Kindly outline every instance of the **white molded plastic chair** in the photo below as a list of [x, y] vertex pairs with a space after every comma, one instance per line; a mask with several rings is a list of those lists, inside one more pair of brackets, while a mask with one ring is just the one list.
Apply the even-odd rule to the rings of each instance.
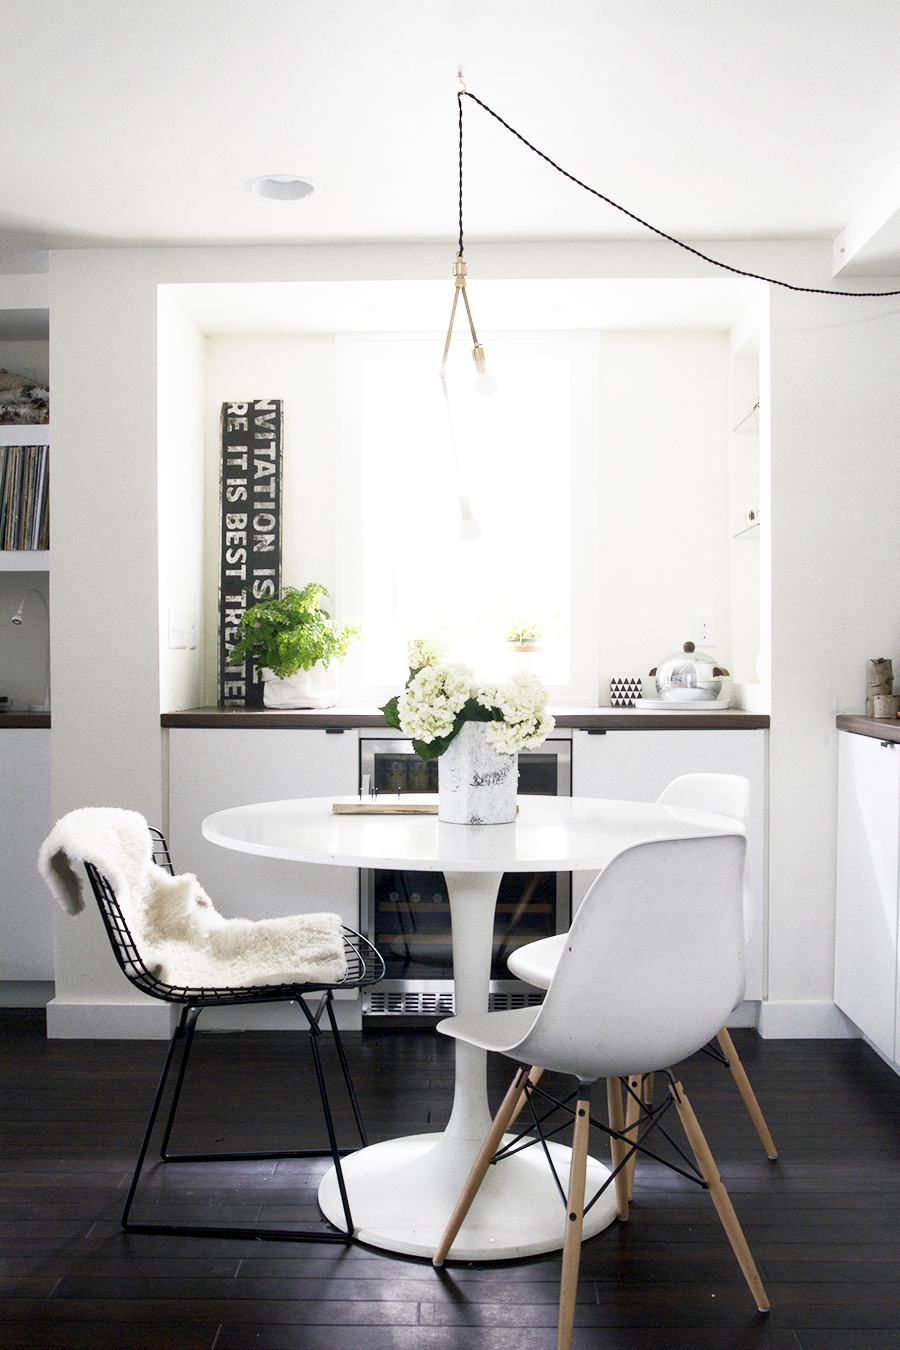
[[[744, 994], [744, 943], [742, 901], [745, 836], [735, 834], [646, 842], [627, 849], [612, 860], [588, 892], [566, 937], [542, 1006], [455, 1017], [439, 1023], [438, 1031], [537, 1068], [518, 1072], [489, 1133], [433, 1261], [441, 1266], [509, 1125], [518, 1114], [543, 1068], [574, 1075], [579, 1081], [565, 1221], [558, 1342], [559, 1350], [570, 1347], [582, 1230], [591, 1084], [606, 1078], [619, 1218], [628, 1218], [628, 1200], [624, 1167], [635, 1142], [625, 1137], [619, 1078], [662, 1070], [696, 1052], [708, 1042]], [[683, 1089], [670, 1075], [669, 1099], [659, 1107], [643, 1107], [643, 1120], [652, 1121], [674, 1102], [699, 1167], [759, 1309], [768, 1310], [768, 1300], [729, 1199]]]
[[[737, 775], [698, 773], [680, 776], [668, 784], [657, 800], [660, 805], [708, 812], [736, 820], [745, 830], [749, 819], [751, 786], [747, 779]], [[563, 934], [530, 943], [515, 951], [508, 959], [508, 967], [515, 976], [539, 988], [548, 989], [567, 937]], [[777, 1150], [749, 1080], [726, 1027], [722, 1026], [716, 1034], [721, 1060], [730, 1070], [752, 1122], [770, 1160], [777, 1160]], [[743, 885], [744, 938], [749, 941], [753, 925], [753, 912], [749, 870], [745, 862]], [[636, 1099], [630, 1094], [626, 1122], [632, 1128], [636, 1120]], [[631, 1094], [649, 1092], [649, 1084], [630, 1082]], [[633, 1155], [629, 1170], [629, 1192], [632, 1181], [634, 1159]]]

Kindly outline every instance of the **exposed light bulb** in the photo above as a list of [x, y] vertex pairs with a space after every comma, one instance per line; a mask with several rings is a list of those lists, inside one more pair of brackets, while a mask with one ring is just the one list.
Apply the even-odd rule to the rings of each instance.
[[480, 522], [470, 517], [462, 519], [458, 528], [460, 536], [466, 542], [473, 543], [480, 539], [482, 532], [482, 527]]
[[496, 378], [487, 371], [484, 353], [481, 344], [476, 342], [472, 354], [477, 373], [474, 383], [474, 389], [480, 396], [491, 396], [496, 392], [498, 385]]

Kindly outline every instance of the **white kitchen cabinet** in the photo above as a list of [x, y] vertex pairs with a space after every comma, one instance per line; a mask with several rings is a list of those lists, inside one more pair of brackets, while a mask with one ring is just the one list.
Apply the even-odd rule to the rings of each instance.
[[176, 871], [193, 871], [220, 911], [228, 917], [266, 918], [295, 913], [327, 910], [339, 913], [346, 925], [358, 926], [358, 875], [356, 869], [319, 866], [247, 855], [211, 844], [201, 837], [201, 820], [211, 812], [249, 803], [305, 797], [349, 794], [358, 791], [358, 732], [351, 728], [338, 733], [319, 729], [239, 729], [175, 728], [169, 729], [169, 839]]
[[[581, 730], [573, 731], [572, 772], [572, 795], [653, 802], [672, 779], [683, 774], [704, 772], [740, 774], [750, 780], [752, 791], [751, 814], [748, 831], [748, 854], [754, 902], [754, 925], [747, 951], [747, 978], [745, 998], [758, 1001], [764, 997], [763, 969], [766, 861], [766, 731], [753, 729], [653, 730], [609, 730], [600, 735]], [[579, 872], [573, 876], [573, 903], [578, 905], [594, 876]]]
[[838, 829], [835, 952], [835, 1002], [883, 1054], [897, 1060], [898, 1035], [896, 1002], [898, 949], [898, 897], [900, 893], [900, 745], [843, 731], [839, 733]]
[[[50, 780], [50, 729], [5, 727], [0, 729], [0, 828], [2, 843], [0, 874], [0, 982], [46, 982], [54, 980], [53, 901], [36, 868], [38, 849], [52, 827]], [[5, 989], [6, 1000], [15, 1003], [14, 990]]]

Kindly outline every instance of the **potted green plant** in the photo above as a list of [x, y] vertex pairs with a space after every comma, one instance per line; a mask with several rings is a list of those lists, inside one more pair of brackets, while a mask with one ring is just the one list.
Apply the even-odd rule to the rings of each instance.
[[362, 635], [358, 625], [350, 624], [339, 628], [322, 605], [323, 599], [329, 599], [327, 590], [317, 583], [310, 583], [301, 590], [287, 586], [276, 596], [259, 602], [246, 610], [238, 626], [238, 639], [231, 656], [235, 664], [250, 658], [256, 662], [264, 681], [264, 706], [271, 708], [321, 708], [334, 706], [337, 700], [337, 667], [343, 663], [351, 640]]
[[520, 652], [536, 652], [542, 649], [541, 639], [542, 634], [538, 623], [521, 617], [515, 617], [509, 621], [503, 641], [515, 651]]

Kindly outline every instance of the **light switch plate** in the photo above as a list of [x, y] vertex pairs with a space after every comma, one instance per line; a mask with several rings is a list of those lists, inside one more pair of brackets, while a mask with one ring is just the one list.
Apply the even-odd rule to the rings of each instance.
[[168, 612], [168, 645], [170, 649], [184, 649], [188, 647], [189, 631], [189, 613], [187, 609], [175, 608], [170, 608]]
[[189, 613], [189, 646], [192, 650], [197, 648], [198, 644], [198, 628], [199, 618], [197, 610], [192, 609]]

